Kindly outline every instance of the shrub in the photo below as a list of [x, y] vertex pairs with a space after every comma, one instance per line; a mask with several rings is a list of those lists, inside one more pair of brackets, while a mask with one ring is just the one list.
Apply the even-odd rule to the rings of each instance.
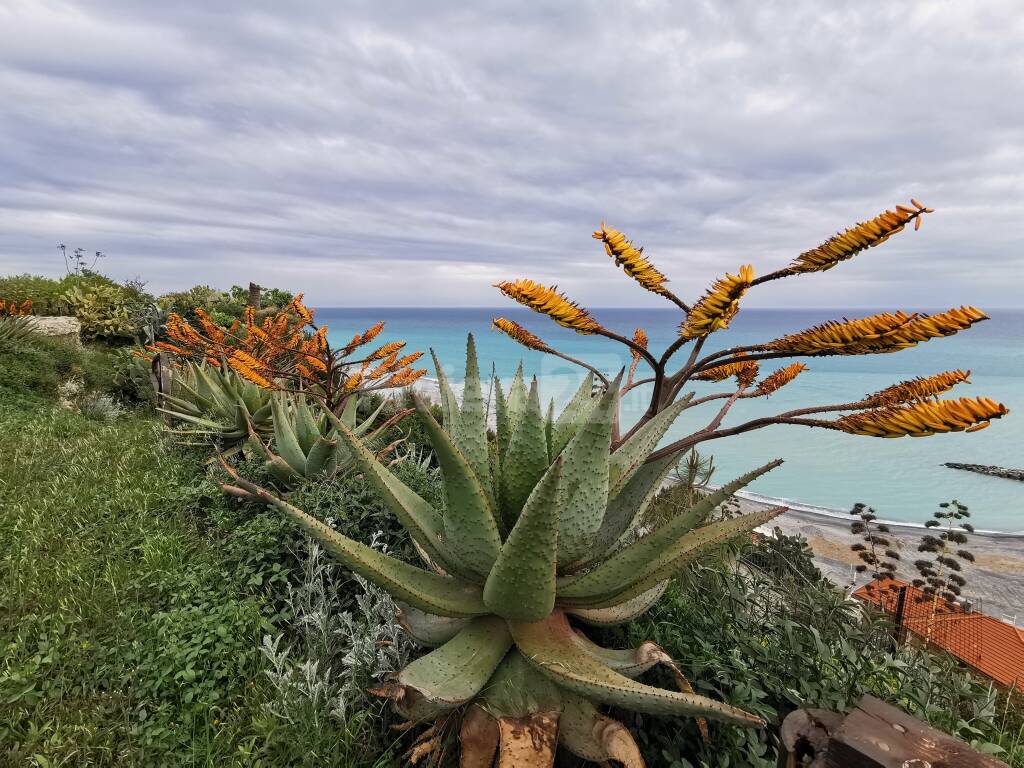
[[684, 583], [670, 588], [663, 600], [645, 617], [610, 635], [610, 639], [628, 643], [651, 638], [675, 658], [697, 691], [762, 715], [770, 725], [762, 731], [712, 727], [710, 742], [705, 743], [692, 719], [633, 717], [632, 721], [649, 765], [676, 768], [742, 766], [769, 768], [776, 765], [778, 727], [787, 713], [802, 706], [844, 711], [867, 693], [891, 702], [943, 730], [991, 751], [987, 743], [1005, 739], [994, 719], [997, 695], [990, 686], [973, 678], [949, 657], [910, 647], [894, 648], [889, 622], [810, 571], [802, 539], [777, 535], [747, 549], [740, 562], [764, 565], [733, 570], [715, 566], [694, 566]]

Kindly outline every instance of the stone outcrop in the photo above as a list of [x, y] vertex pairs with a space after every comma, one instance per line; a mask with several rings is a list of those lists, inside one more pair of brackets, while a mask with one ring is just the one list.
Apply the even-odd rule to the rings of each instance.
[[64, 339], [75, 344], [80, 344], [81, 324], [77, 318], [69, 316], [54, 316], [52, 317], [32, 317], [32, 323], [33, 329], [42, 335]]
[[952, 462], [946, 462], [943, 466], [977, 473], [989, 476], [1015, 480], [1024, 482], [1024, 469], [1013, 469], [994, 466]]

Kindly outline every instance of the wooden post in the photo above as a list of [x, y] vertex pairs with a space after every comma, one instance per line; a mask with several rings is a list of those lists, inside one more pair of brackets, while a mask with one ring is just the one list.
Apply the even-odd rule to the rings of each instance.
[[780, 768], [803, 766], [810, 768], [956, 768], [1007, 768], [1005, 763], [976, 751], [968, 745], [871, 696], [864, 696], [853, 711], [846, 715], [810, 709], [796, 710], [784, 720], [781, 731]]
[[262, 287], [251, 281], [248, 288], [248, 305], [253, 307], [254, 310], [259, 310], [261, 307], [261, 297]]

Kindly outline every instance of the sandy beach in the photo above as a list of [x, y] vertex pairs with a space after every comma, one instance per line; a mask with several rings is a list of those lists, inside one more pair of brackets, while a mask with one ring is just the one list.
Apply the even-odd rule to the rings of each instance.
[[[1019, 626], [1024, 625], [1024, 534], [972, 533], [967, 548], [976, 556], [975, 564], [966, 564], [963, 574], [967, 581], [963, 597], [972, 601], [975, 609]], [[802, 535], [814, 551], [816, 564], [822, 572], [838, 585], [847, 588], [865, 583], [867, 579], [861, 574], [854, 583], [853, 565], [860, 562], [849, 546], [861, 540], [850, 533], [851, 517], [791, 509], [759, 530], [766, 534], [777, 528], [787, 535]], [[917, 557], [917, 544], [925, 529], [920, 526], [892, 522], [888, 524], [892, 532], [890, 536], [903, 560], [896, 576], [907, 581], [917, 576], [912, 564]], [[751, 512], [771, 506], [764, 502], [739, 498], [741, 510]]]

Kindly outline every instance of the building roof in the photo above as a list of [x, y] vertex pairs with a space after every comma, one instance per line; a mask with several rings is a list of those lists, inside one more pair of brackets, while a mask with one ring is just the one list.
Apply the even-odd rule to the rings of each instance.
[[906, 589], [903, 611], [903, 625], [910, 631], [948, 652], [982, 674], [1008, 687], [1024, 688], [1024, 631], [986, 614], [966, 610], [960, 605], [949, 605], [940, 599], [932, 613], [933, 601], [918, 588], [896, 579], [885, 579], [859, 588], [853, 593], [856, 597], [895, 615], [900, 589]]

